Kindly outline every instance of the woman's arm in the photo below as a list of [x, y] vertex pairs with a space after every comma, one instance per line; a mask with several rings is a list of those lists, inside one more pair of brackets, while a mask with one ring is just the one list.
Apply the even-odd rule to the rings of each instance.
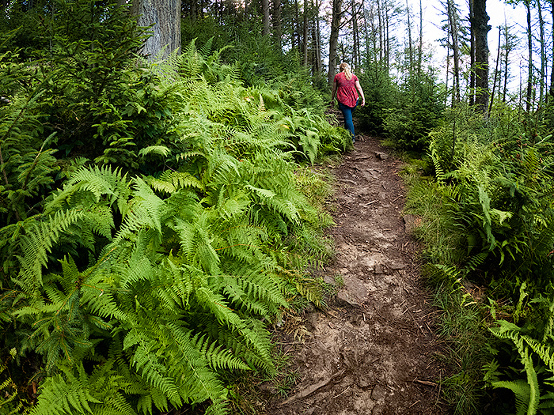
[[365, 104], [365, 97], [361, 86], [358, 79], [357, 81], [356, 79], [355, 85], [358, 91], [362, 98], [362, 101], [361, 106], [364, 106]]

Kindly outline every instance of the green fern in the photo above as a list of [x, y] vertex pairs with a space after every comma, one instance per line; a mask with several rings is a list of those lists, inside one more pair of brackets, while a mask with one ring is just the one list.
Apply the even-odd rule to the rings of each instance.
[[[152, 161], [153, 176], [130, 175], [108, 165], [82, 167], [70, 174], [68, 180], [41, 205], [42, 212], [1, 229], [0, 248], [9, 254], [3, 264], [14, 284], [2, 299], [1, 318], [16, 328], [21, 352], [41, 354], [45, 378], [33, 414], [76, 413], [152, 413], [209, 401], [208, 413], [227, 414], [227, 390], [221, 376], [225, 371], [257, 369], [274, 373], [271, 338], [266, 326], [288, 303], [288, 293], [301, 294], [318, 303], [321, 285], [303, 275], [308, 266], [320, 264], [327, 246], [318, 239], [322, 216], [297, 183], [295, 158], [315, 162], [326, 142], [329, 150], [341, 147], [342, 136], [312, 111], [296, 110], [284, 103], [278, 91], [240, 85], [236, 69], [219, 63], [220, 51], [208, 56], [209, 44], [200, 52], [192, 42], [180, 56], [149, 64], [161, 94], [170, 97], [163, 116], [173, 120], [165, 135], [138, 152], [145, 160]], [[146, 113], [145, 103], [133, 102], [123, 111], [110, 101], [95, 103], [95, 116], [115, 117], [93, 127], [115, 146], [116, 155], [104, 151], [103, 160], [128, 152], [127, 115]], [[44, 177], [52, 153], [46, 150], [33, 153], [34, 159], [21, 164], [20, 179], [36, 187], [47, 183], [34, 180], [34, 171]], [[150, 100], [146, 75], [138, 95]]]
[[524, 414], [533, 415], [537, 413], [540, 396], [539, 386], [537, 376], [533, 362], [529, 354], [529, 349], [525, 344], [524, 339], [519, 333], [520, 327], [503, 320], [499, 320], [499, 327], [489, 329], [497, 337], [511, 340], [515, 345], [525, 369], [527, 377], [526, 381], [506, 382], [492, 382], [492, 387], [507, 387], [515, 393], [518, 414]]
[[122, 377], [117, 375], [112, 369], [113, 361], [108, 361], [94, 370], [92, 374], [88, 375], [82, 365], [78, 365], [74, 371], [66, 367], [60, 367], [61, 373], [47, 379], [41, 387], [38, 403], [30, 413], [34, 415], [60, 415], [68, 413], [114, 414], [136, 415], [137, 413], [124, 398], [125, 391], [129, 386], [129, 382]]
[[533, 355], [538, 357], [542, 363], [547, 366], [550, 374], [554, 373], [554, 350], [552, 346], [534, 339], [527, 335], [521, 334], [521, 328], [514, 324], [503, 320], [498, 321], [499, 326], [489, 329], [498, 338], [510, 340], [514, 345], [518, 353], [523, 364], [526, 375], [526, 380], [504, 381], [494, 381], [490, 384], [496, 388], [507, 388], [513, 391], [516, 397], [517, 410], [518, 414], [525, 414], [532, 415], [538, 413], [539, 402], [543, 400], [542, 406], [546, 405], [547, 401], [552, 401], [551, 395], [547, 396], [541, 396], [537, 374], [532, 358]]

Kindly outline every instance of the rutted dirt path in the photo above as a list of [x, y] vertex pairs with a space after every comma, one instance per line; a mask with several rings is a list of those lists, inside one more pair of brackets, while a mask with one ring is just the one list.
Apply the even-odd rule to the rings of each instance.
[[271, 415], [334, 415], [421, 414], [430, 415], [447, 413], [439, 404], [439, 388], [436, 382], [440, 377], [440, 368], [432, 356], [438, 349], [436, 336], [432, 332], [433, 312], [429, 298], [420, 279], [416, 259], [418, 246], [410, 234], [410, 221], [402, 216], [405, 192], [401, 178], [397, 174], [401, 166], [374, 138], [365, 137], [356, 142], [354, 150], [346, 154], [341, 165], [333, 171], [337, 182], [336, 196], [335, 227], [330, 231], [336, 242], [336, 260], [325, 269], [325, 281], [334, 284], [338, 275], [343, 277], [344, 286], [338, 293], [335, 303], [325, 312], [314, 311], [306, 314], [304, 324], [310, 333], [302, 344], [292, 341], [289, 350], [293, 364], [300, 375], [296, 384], [286, 399], [275, 399], [269, 406]]

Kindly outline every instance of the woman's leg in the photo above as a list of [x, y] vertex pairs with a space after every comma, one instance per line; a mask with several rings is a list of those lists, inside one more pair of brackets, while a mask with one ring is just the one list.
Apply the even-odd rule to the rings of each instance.
[[351, 132], [353, 142], [354, 142], [355, 136], [354, 124], [353, 123], [352, 114], [353, 108], [346, 106], [341, 103], [339, 103], [339, 107], [342, 112], [344, 117], [345, 127], [345, 128]]

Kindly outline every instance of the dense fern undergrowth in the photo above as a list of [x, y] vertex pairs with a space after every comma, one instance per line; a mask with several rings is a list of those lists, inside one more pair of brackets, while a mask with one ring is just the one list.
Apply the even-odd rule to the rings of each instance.
[[[330, 125], [322, 116], [327, 88], [322, 76], [309, 76], [293, 53], [278, 53], [267, 39], [260, 41], [249, 21], [222, 27], [212, 18], [183, 23], [183, 39], [188, 39], [181, 53], [163, 62], [142, 60], [136, 53], [148, 32], [112, 2], [56, 1], [54, 7], [12, 8], [9, 20], [0, 20], [0, 158], [0, 330], [0, 413], [39, 414], [89, 413], [153, 414], [201, 404], [207, 413], [229, 413], [237, 393], [228, 383], [238, 373], [263, 373], [267, 377], [276, 371], [268, 325], [299, 296], [317, 303], [322, 285], [305, 274], [330, 254], [330, 243], [321, 235], [332, 219], [320, 208], [324, 183], [308, 166], [325, 156], [342, 152], [352, 144], [344, 130]], [[417, 234], [425, 243], [423, 272], [435, 289], [435, 304], [444, 311], [437, 328], [448, 346], [439, 357], [451, 368], [440, 380], [444, 399], [459, 414], [550, 414], [554, 412], [554, 301], [552, 278], [554, 269], [553, 108], [547, 104], [533, 114], [497, 103], [487, 117], [462, 104], [445, 111], [442, 88], [432, 73], [412, 74], [397, 82], [368, 59], [359, 75], [368, 103], [356, 111], [360, 128], [381, 135], [416, 159], [405, 170], [410, 190], [406, 210], [423, 218]]]
[[351, 143], [343, 129], [331, 126], [323, 117], [322, 109], [296, 105], [287, 92], [291, 83], [306, 84], [291, 77], [284, 86], [246, 86], [236, 65], [223, 63], [208, 41], [199, 50], [193, 40], [182, 52], [163, 62], [144, 62], [135, 54], [145, 31], [118, 8], [97, 10], [87, 2], [73, 2], [69, 9], [62, 1], [56, 9], [56, 32], [48, 49], [35, 49], [30, 63], [29, 50], [13, 49], [18, 32], [0, 34], [0, 90], [10, 101], [0, 107], [0, 255], [2, 259], [0, 317], [2, 334], [0, 371], [1, 413], [61, 414], [70, 413], [120, 414], [155, 413], [205, 402], [207, 413], [228, 413], [228, 386], [221, 374], [240, 371], [275, 372], [268, 326], [299, 295], [317, 303], [321, 285], [305, 278], [306, 271], [331, 253], [321, 230], [332, 223], [329, 215], [318, 208], [312, 190], [321, 187], [321, 179], [309, 169], [298, 170], [325, 155], [344, 151]]
[[[551, 120], [552, 108], [548, 106], [531, 115], [500, 103], [487, 118], [462, 105], [446, 112], [442, 123], [429, 134], [428, 163], [412, 163], [405, 173], [410, 189], [406, 211], [422, 216], [422, 223], [416, 233], [426, 242], [424, 273], [436, 290], [435, 304], [444, 311], [437, 328], [449, 345], [444, 355], [437, 356], [452, 368], [450, 374], [442, 379], [443, 398], [453, 406], [455, 414], [554, 414], [554, 297], [553, 287], [554, 265], [554, 195], [553, 191], [554, 157], [554, 126]], [[432, 175], [421, 175], [421, 168], [428, 173], [432, 171]]]

